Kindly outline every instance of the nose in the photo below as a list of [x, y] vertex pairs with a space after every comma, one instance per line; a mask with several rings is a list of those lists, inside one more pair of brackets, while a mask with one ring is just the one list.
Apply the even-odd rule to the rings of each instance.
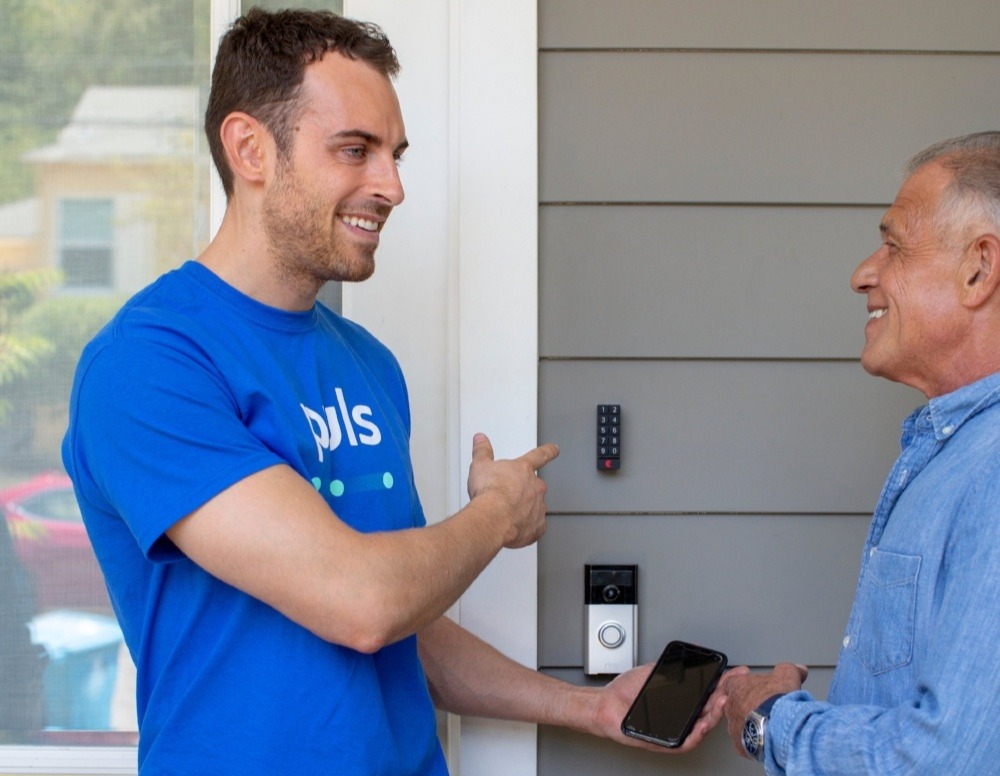
[[861, 294], [866, 294], [877, 285], [878, 274], [877, 269], [881, 255], [885, 250], [885, 246], [881, 246], [880, 248], [870, 255], [859, 264], [852, 274], [850, 281], [851, 286], [854, 291]]
[[405, 196], [399, 172], [398, 161], [393, 155], [388, 155], [379, 161], [378, 168], [375, 172], [375, 195], [394, 207], [402, 202]]

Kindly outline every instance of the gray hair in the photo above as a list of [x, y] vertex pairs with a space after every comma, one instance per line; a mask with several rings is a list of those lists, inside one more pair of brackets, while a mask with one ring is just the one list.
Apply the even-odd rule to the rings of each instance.
[[925, 149], [911, 158], [906, 167], [907, 176], [923, 166], [933, 162], [939, 164], [953, 175], [952, 181], [940, 195], [934, 223], [943, 239], [959, 247], [958, 243], [967, 238], [966, 232], [973, 228], [981, 229], [984, 223], [1000, 236], [1000, 131], [984, 131], [941, 141]]

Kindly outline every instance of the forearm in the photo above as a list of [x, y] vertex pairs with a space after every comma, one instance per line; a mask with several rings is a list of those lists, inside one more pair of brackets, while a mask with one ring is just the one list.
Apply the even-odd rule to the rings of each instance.
[[360, 536], [359, 553], [352, 559], [356, 567], [369, 582], [356, 611], [365, 613], [370, 622], [374, 618], [383, 634], [376, 638], [386, 644], [419, 631], [439, 619], [459, 598], [505, 545], [507, 520], [502, 502], [484, 496], [472, 500], [466, 507], [444, 521], [420, 529], [364, 535]]
[[447, 610], [504, 545], [510, 520], [503, 513], [504, 501], [485, 493], [448, 520], [425, 528], [367, 534], [358, 532], [339, 521], [312, 486], [287, 467], [277, 466], [247, 477], [171, 528], [168, 535], [187, 556], [215, 576], [265, 602], [326, 640], [369, 652], [419, 630]]
[[435, 704], [441, 709], [457, 714], [561, 726], [593, 734], [600, 734], [596, 724], [598, 715], [599, 691], [593, 688], [577, 687], [532, 670], [508, 658], [466, 630], [444, 617], [419, 631], [418, 640], [421, 658]]
[[581, 687], [549, 677], [512, 661], [446, 618], [442, 618], [418, 633], [418, 647], [432, 697], [439, 708], [459, 714], [557, 726], [600, 737], [625, 745], [665, 753], [681, 754], [694, 749], [721, 718], [725, 699], [721, 694], [715, 694], [682, 747], [670, 749], [623, 735], [620, 723], [649, 674], [650, 666], [639, 667], [621, 675], [602, 688]]
[[981, 712], [980, 700], [995, 693], [985, 677], [982, 686], [968, 693], [972, 697], [967, 704], [959, 698], [960, 692], [921, 692], [914, 702], [890, 708], [860, 705], [837, 705], [815, 701], [806, 692], [794, 693], [774, 705], [768, 727], [767, 772], [770, 776], [779, 776], [819, 772], [833, 776], [860, 776], [864, 774], [907, 773], [916, 776], [933, 776], [944, 773], [987, 773], [993, 771], [1000, 751], [1000, 732]]
[[503, 547], [518, 548], [536, 542], [545, 530], [545, 484], [536, 472], [559, 453], [555, 445], [542, 445], [513, 460], [494, 461], [492, 446], [484, 434], [476, 434], [473, 441], [473, 458], [468, 481], [470, 504], [446, 521], [417, 531], [381, 534], [373, 540], [383, 544], [386, 551], [369, 552], [370, 561], [382, 570], [389, 589], [373, 603], [387, 605], [388, 618], [380, 638], [388, 642], [417, 631], [441, 617]]

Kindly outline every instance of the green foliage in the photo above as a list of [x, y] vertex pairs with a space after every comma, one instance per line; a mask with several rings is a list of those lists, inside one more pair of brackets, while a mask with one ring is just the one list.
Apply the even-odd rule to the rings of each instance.
[[76, 364], [84, 346], [112, 316], [121, 303], [122, 299], [106, 297], [46, 296], [48, 288], [59, 283], [60, 273], [50, 270], [33, 270], [0, 274], [0, 424], [12, 415], [25, 414], [32, 405], [46, 402], [46, 398], [62, 402], [68, 397]]
[[[0, 386], [7, 385], [17, 378], [25, 376], [41, 357], [53, 350], [52, 344], [43, 338], [30, 336], [16, 336], [0, 333]], [[9, 401], [4, 397], [0, 395], [0, 417], [9, 405]]]
[[66, 125], [84, 90], [90, 85], [115, 86], [182, 85], [206, 83], [210, 50], [208, 0], [0, 0], [0, 149], [0, 204], [30, 196], [32, 188], [31, 169], [20, 161], [25, 153], [53, 141], [59, 129]]
[[66, 398], [69, 394], [75, 369], [83, 348], [107, 322], [122, 304], [123, 300], [116, 297], [93, 297], [55, 296], [40, 300], [25, 313], [18, 322], [17, 329], [25, 337], [44, 341], [50, 345], [46, 352], [38, 354], [37, 367], [26, 376], [21, 387], [27, 398], [47, 395]]
[[59, 271], [48, 269], [35, 269], [0, 274], [0, 332], [6, 332], [19, 315], [34, 303], [45, 289], [59, 281], [60, 275]]
[[43, 358], [51, 354], [55, 348], [51, 341], [36, 333], [15, 331], [17, 321], [36, 301], [48, 286], [58, 280], [59, 273], [49, 270], [28, 270], [0, 274], [0, 392], [0, 420], [8, 413], [13, 405], [7, 389], [30, 376]]

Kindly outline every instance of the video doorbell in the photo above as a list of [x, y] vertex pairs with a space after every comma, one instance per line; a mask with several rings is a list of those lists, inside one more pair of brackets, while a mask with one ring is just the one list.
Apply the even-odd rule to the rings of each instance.
[[585, 631], [584, 672], [589, 675], [618, 674], [635, 667], [637, 660], [637, 565], [599, 565], [587, 564], [585, 568]]

